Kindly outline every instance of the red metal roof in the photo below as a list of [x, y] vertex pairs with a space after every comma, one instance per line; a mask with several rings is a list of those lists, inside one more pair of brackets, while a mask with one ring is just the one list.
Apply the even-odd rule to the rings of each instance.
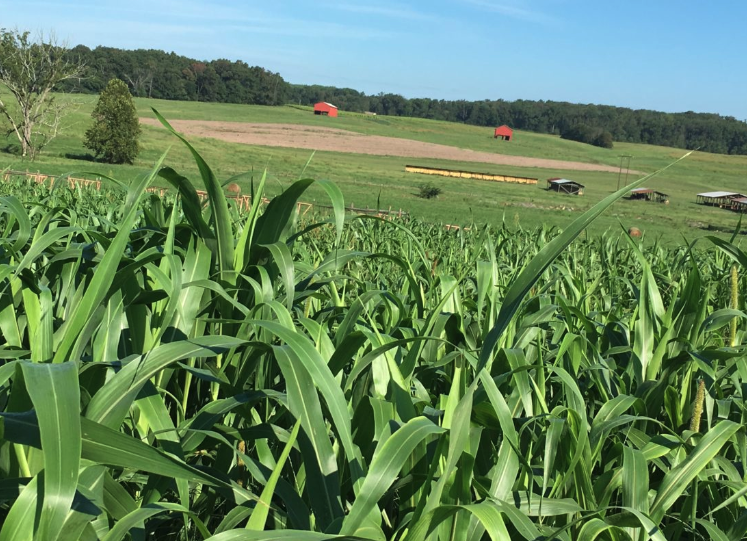
[[513, 134], [513, 130], [509, 127], [507, 125], [503, 125], [501, 126], [496, 128], [495, 131], [495, 135], [504, 136], [512, 136]]
[[338, 108], [334, 105], [327, 102], [319, 102], [314, 105], [314, 109], [317, 110], [323, 110], [327, 111], [332, 109], [336, 109]]
[[330, 117], [338, 117], [338, 108], [334, 105], [330, 103], [326, 102], [319, 102], [314, 105], [314, 113], [318, 115], [326, 115]]

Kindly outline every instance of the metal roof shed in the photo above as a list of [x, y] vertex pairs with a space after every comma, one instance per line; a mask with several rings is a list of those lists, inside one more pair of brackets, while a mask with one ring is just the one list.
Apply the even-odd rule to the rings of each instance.
[[338, 108], [334, 105], [327, 102], [319, 102], [314, 105], [314, 115], [321, 115], [333, 117], [338, 117]]
[[494, 138], [499, 138], [510, 142], [513, 136], [513, 131], [510, 127], [506, 125], [501, 126], [496, 128], [495, 127]]
[[739, 197], [732, 200], [732, 210], [743, 212], [747, 211], [747, 197]]
[[669, 198], [668, 194], [667, 194], [650, 189], [646, 188], [639, 188], [631, 190], [629, 197], [630, 200], [642, 200], [662, 203], [667, 204], [669, 203]]
[[732, 208], [734, 205], [734, 199], [743, 198], [747, 197], [746, 195], [734, 192], [722, 191], [714, 191], [712, 192], [705, 192], [696, 195], [696, 203], [705, 205], [716, 206], [723, 208]]
[[548, 179], [548, 190], [552, 190], [561, 193], [573, 195], [583, 195], [583, 190], [585, 186], [575, 181], [559, 178]]

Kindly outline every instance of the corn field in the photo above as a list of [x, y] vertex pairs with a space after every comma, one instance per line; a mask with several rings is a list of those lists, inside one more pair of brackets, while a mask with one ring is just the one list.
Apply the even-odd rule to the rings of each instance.
[[[189, 180], [159, 161], [151, 175], [126, 186], [111, 179], [101, 192], [52, 188], [11, 181], [0, 187], [0, 541], [242, 540], [545, 540], [744, 539], [747, 533], [747, 457], [743, 305], [745, 254], [734, 243], [715, 238], [673, 248], [635, 242], [622, 231], [587, 237], [581, 232], [626, 190], [610, 195], [563, 231], [497, 226], [454, 232], [432, 224], [345, 217], [342, 193], [331, 183], [300, 179], [264, 208], [241, 214], [224, 196], [223, 185], [190, 145], [202, 178]], [[296, 202], [313, 183], [325, 189], [334, 211], [316, 222], [298, 220]], [[147, 195], [144, 190], [158, 178], [168, 182], [178, 197]], [[209, 204], [200, 204], [194, 183], [209, 193]], [[265, 179], [260, 179], [252, 196], [261, 198]]]

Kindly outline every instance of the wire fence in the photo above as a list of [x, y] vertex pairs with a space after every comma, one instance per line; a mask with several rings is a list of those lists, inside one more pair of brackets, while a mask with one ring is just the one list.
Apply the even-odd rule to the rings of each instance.
[[66, 182], [71, 189], [78, 187], [88, 188], [92, 188], [97, 190], [101, 189], [102, 182], [100, 178], [93, 179], [79, 178], [70, 176], [50, 175], [38, 172], [35, 173], [27, 171], [6, 170], [2, 172], [3, 176], [3, 181], [8, 182], [12, 176], [18, 176], [24, 177], [29, 181], [38, 184], [49, 184], [50, 187], [54, 186], [56, 182]]
[[[74, 189], [78, 187], [94, 189], [100, 192], [102, 185], [102, 178], [90, 179], [74, 177], [67, 175], [53, 175], [37, 172], [11, 170], [3, 170], [2, 175], [3, 181], [7, 182], [13, 177], [22, 177], [31, 182], [52, 187], [57, 183], [64, 182], [69, 188]], [[409, 213], [401, 209], [395, 209], [391, 207], [387, 209], [359, 208], [352, 203], [345, 207], [346, 211], [354, 214], [384, 217], [391, 219], [395, 218], [400, 219], [409, 217]], [[244, 212], [248, 212], [252, 204], [252, 197], [248, 195], [234, 194], [228, 193], [226, 198], [235, 202], [238, 210]], [[329, 210], [334, 208], [330, 206], [298, 201], [297, 206], [298, 215], [304, 216], [315, 208]], [[147, 188], [145, 192], [163, 197], [172, 192], [168, 188], [152, 186]], [[201, 203], [207, 203], [209, 199], [208, 193], [203, 190], [195, 190]], [[268, 204], [271, 200], [264, 197], [260, 199], [260, 204]]]

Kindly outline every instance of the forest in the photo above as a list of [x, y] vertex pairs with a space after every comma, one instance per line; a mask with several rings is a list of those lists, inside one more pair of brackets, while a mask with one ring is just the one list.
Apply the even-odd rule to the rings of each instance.
[[98, 47], [91, 49], [83, 45], [78, 45], [67, 52], [71, 58], [82, 63], [85, 67], [86, 77], [66, 81], [60, 91], [93, 94], [99, 94], [110, 79], [117, 78], [127, 83], [133, 96], [159, 99], [269, 105], [283, 105], [286, 101], [286, 95], [289, 85], [280, 75], [256, 66], [250, 66], [243, 62], [226, 60], [200, 61], [158, 50], [126, 50], [108, 47]]
[[545, 101], [489, 99], [479, 101], [408, 98], [392, 93], [367, 94], [353, 89], [328, 86], [290, 84], [278, 73], [240, 61], [220, 60], [201, 61], [158, 50], [126, 50], [108, 47], [89, 48], [79, 44], [68, 53], [86, 65], [86, 77], [67, 82], [60, 90], [70, 92], [99, 93], [110, 79], [116, 77], [126, 82], [134, 96], [178, 100], [274, 105], [288, 104], [311, 105], [318, 101], [328, 101], [338, 106], [342, 111], [371, 112], [381, 115], [404, 116], [459, 122], [481, 126], [509, 125], [515, 129], [560, 135], [572, 133], [581, 125], [597, 132], [608, 132], [614, 141], [651, 144], [726, 154], [747, 154], [747, 123], [728, 116], [695, 112], [668, 113], [603, 105]]

